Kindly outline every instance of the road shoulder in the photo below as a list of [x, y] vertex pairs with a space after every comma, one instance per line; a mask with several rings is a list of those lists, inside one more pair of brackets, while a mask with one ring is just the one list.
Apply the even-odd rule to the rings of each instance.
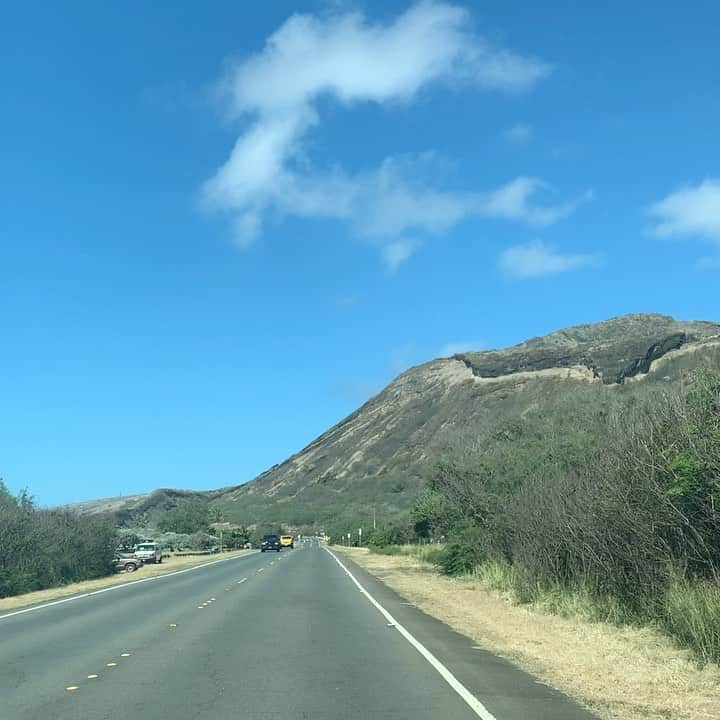
[[359, 582], [385, 609], [431, 652], [444, 663], [457, 679], [490, 710], [497, 719], [531, 717], [535, 720], [590, 720], [597, 717], [578, 703], [510, 662], [482, 648], [471, 638], [458, 632], [440, 619], [424, 611], [381, 579], [356, 562], [363, 559], [356, 553], [350, 553], [334, 548], [333, 550]]
[[622, 628], [544, 613], [525, 606], [514, 605], [498, 594], [486, 591], [473, 581], [448, 578], [438, 575], [431, 566], [410, 557], [375, 555], [364, 549], [343, 549], [340, 557], [353, 559], [354, 567], [363, 566], [360, 572], [396, 593], [402, 602], [410, 602], [421, 611], [446, 624], [495, 656], [501, 656], [546, 683], [577, 699], [601, 718], [616, 720], [637, 720], [651, 718], [681, 720], [710, 720], [717, 717], [717, 699], [720, 695], [720, 669], [717, 665], [699, 668], [688, 652], [675, 648], [669, 639], [648, 628]]

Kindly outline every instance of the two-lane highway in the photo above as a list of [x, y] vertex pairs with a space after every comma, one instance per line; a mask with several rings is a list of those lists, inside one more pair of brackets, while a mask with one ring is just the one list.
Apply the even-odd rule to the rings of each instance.
[[364, 718], [482, 720], [585, 720], [592, 717], [568, 699], [497, 658], [474, 648], [472, 642], [405, 604], [401, 598], [348, 561], [314, 544], [279, 553], [253, 554], [51, 605], [0, 617], [0, 720], [222, 720], [226, 718], [339, 720]]

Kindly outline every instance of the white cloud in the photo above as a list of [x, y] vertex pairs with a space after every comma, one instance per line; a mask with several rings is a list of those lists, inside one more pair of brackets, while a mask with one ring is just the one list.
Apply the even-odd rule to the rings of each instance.
[[412, 241], [408, 240], [398, 240], [390, 243], [383, 247], [382, 251], [383, 261], [390, 272], [394, 272], [398, 267], [410, 257], [416, 248], [416, 244]]
[[502, 134], [503, 139], [509, 144], [515, 147], [525, 146], [533, 139], [534, 131], [531, 125], [524, 123], [517, 123], [510, 127], [505, 129]]
[[578, 199], [558, 205], [550, 205], [540, 206], [532, 204], [531, 199], [540, 192], [550, 190], [549, 186], [536, 178], [528, 177], [519, 177], [479, 199], [477, 210], [478, 214], [493, 217], [515, 220], [520, 220], [536, 226], [545, 226], [553, 223], [569, 215], [581, 204], [592, 198], [592, 191], [587, 191]]
[[474, 340], [476, 341], [453, 342], [445, 345], [439, 351], [439, 357], [450, 357], [457, 354], [472, 351], [480, 351], [485, 345], [480, 341]]
[[537, 277], [569, 271], [596, 264], [600, 261], [597, 255], [583, 254], [561, 254], [554, 247], [537, 240], [526, 244], [509, 247], [501, 255], [499, 261], [500, 267], [508, 274], [520, 278]]
[[474, 86], [484, 91], [517, 92], [528, 90], [552, 71], [548, 63], [498, 47], [472, 31], [469, 13], [462, 8], [442, 2], [423, 0], [386, 25], [370, 23], [360, 12], [343, 12], [321, 16], [294, 14], [271, 36], [259, 53], [231, 63], [218, 91], [230, 120], [243, 122], [243, 128], [226, 163], [204, 184], [203, 194], [207, 207], [230, 214], [235, 242], [244, 248], [260, 235], [265, 214], [271, 210], [284, 214], [346, 221], [356, 234], [377, 242], [389, 266], [396, 265], [410, 254], [401, 237], [408, 231], [431, 233], [442, 232], [469, 215], [504, 218], [544, 226], [572, 212], [578, 202], [538, 206], [536, 197], [549, 189], [538, 179], [520, 177], [490, 192], [453, 192], [436, 189], [434, 182], [438, 160], [432, 153], [388, 157], [376, 169], [352, 175], [338, 167], [316, 168], [306, 155], [305, 137], [321, 123], [318, 100], [329, 98], [348, 108], [361, 103], [410, 103], [422, 91], [439, 83]]
[[720, 179], [707, 179], [698, 185], [680, 188], [649, 208], [649, 214], [657, 220], [654, 230], [655, 234], [662, 237], [692, 236], [717, 242], [720, 241]]

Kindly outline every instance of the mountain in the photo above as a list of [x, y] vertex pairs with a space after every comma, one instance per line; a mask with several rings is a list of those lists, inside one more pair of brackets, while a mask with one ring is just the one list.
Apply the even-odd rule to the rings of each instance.
[[124, 522], [172, 506], [180, 496], [204, 495], [221, 508], [226, 520], [247, 523], [283, 523], [292, 527], [367, 526], [373, 513], [381, 520], [405, 516], [440, 458], [473, 458], [491, 471], [517, 480], [531, 475], [541, 465], [563, 471], [584, 460], [602, 443], [603, 429], [614, 412], [679, 382], [686, 371], [703, 366], [720, 367], [720, 324], [709, 322], [684, 322], [662, 315], [637, 313], [594, 324], [571, 327], [505, 349], [462, 353], [408, 369], [372, 399], [299, 452], [245, 484], [204, 493], [164, 490], [149, 494], [87, 503], [75, 507], [84, 512], [111, 511]]

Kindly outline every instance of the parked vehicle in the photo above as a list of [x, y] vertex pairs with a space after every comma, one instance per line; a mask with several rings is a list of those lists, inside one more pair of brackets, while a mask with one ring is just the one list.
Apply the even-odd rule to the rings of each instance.
[[261, 543], [261, 552], [272, 551], [280, 552], [281, 548], [281, 543], [280, 538], [276, 535], [265, 535]]
[[134, 549], [134, 553], [136, 557], [142, 560], [146, 563], [162, 563], [163, 559], [162, 549], [161, 549], [160, 545], [154, 542], [146, 542], [135, 545]]
[[294, 539], [292, 535], [283, 535], [280, 537], [281, 547], [288, 547], [292, 549], [294, 548]]
[[135, 556], [134, 554], [126, 553], [117, 553], [113, 561], [116, 572], [117, 571], [133, 572], [143, 565], [143, 561]]

